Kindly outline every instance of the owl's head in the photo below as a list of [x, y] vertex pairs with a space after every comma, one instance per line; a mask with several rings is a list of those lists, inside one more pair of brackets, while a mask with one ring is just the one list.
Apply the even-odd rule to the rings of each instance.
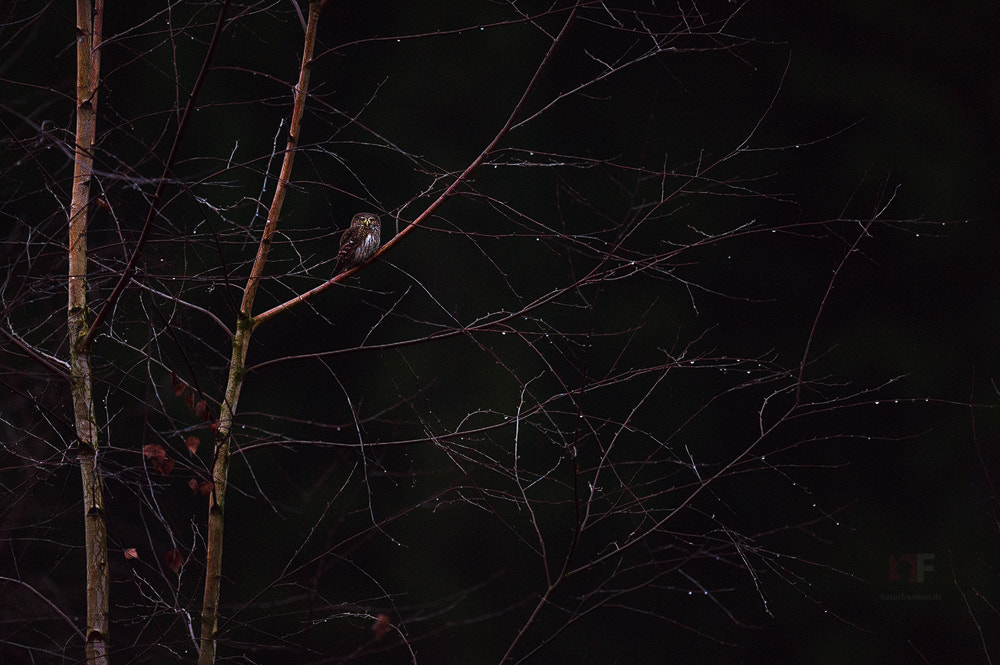
[[378, 228], [380, 225], [379, 217], [374, 213], [364, 212], [362, 213], [358, 213], [352, 218], [350, 226], [355, 227]]

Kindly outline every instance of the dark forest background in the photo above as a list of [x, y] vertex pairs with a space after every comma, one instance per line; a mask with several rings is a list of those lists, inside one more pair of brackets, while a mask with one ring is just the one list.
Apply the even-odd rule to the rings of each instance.
[[[228, 515], [222, 616], [233, 618], [221, 662], [499, 663], [547, 583], [531, 538], [539, 526], [558, 562], [572, 531], [562, 524], [568, 465], [601, 464], [594, 444], [573, 435], [575, 407], [609, 423], [639, 404], [633, 425], [672, 453], [635, 476], [672, 507], [687, 458], [705, 459], [706, 473], [736, 457], [771, 415], [768, 382], [793, 375], [808, 343], [814, 408], [776, 433], [755, 467], [751, 458], [692, 501], [690, 515], [637, 546], [647, 558], [590, 566], [532, 626], [507, 662], [990, 663], [1000, 654], [998, 330], [1000, 10], [995, 2], [619, 2], [672, 26], [681, 12], [720, 31], [706, 39], [677, 38], [673, 51], [634, 64], [561, 101], [512, 133], [460, 195], [376, 263], [256, 333], [238, 417], [243, 431]], [[402, 228], [484, 148], [507, 117], [563, 20], [560, 3], [534, 26], [518, 19], [550, 5], [492, 2], [372, 2], [332, 3], [324, 13], [295, 177], [259, 308], [268, 308], [327, 279], [343, 225], [360, 209], [382, 213], [384, 242]], [[205, 500], [187, 484], [204, 476], [211, 434], [173, 391], [171, 376], [217, 400], [229, 351], [226, 336], [207, 318], [136, 287], [99, 352], [111, 540], [114, 662], [190, 662], [189, 621], [196, 634]], [[292, 4], [236, 6], [175, 170], [178, 180], [141, 265], [146, 285], [194, 301], [232, 327], [237, 291], [257, 244], [266, 171], [273, 175], [300, 55], [302, 29]], [[3, 327], [56, 356], [65, 350], [65, 224], [73, 122], [74, 42], [72, 8], [60, 4], [9, 2], [0, 9], [0, 215]], [[68, 445], [66, 385], [6, 336], [0, 340], [0, 501], [0, 662], [76, 662], [83, 651], [53, 607], [82, 624], [83, 598], [79, 478]], [[111, 4], [107, 8], [98, 130], [104, 179], [91, 223], [93, 298], [108, 297], [125, 246], [136, 238], [150, 189], [215, 20], [215, 3]], [[540, 102], [597, 75], [613, 54], [639, 55], [641, 38], [603, 29], [600, 4], [591, 5], [533, 94]], [[531, 521], [502, 482], [526, 386], [551, 398], [523, 453], [546, 483]], [[586, 367], [595, 376], [677, 361], [654, 391], [639, 375], [570, 403], [558, 401]], [[600, 264], [603, 277], [509, 322], [502, 317]], [[634, 169], [681, 174], [717, 162], [708, 181], [690, 184], [697, 196], [659, 199], [684, 179], [637, 177]], [[596, 561], [631, 527], [609, 521], [577, 556]], [[591, 237], [613, 246], [619, 223], [655, 212], [604, 265]], [[179, 464], [168, 474], [151, 473], [140, 451], [150, 442], [167, 446]], [[692, 250], [632, 273], [628, 258], [661, 255], [686, 242]], [[383, 613], [407, 635], [373, 636], [371, 616]], [[430, 343], [425, 337], [479, 323], [483, 328]], [[174, 549], [187, 559], [179, 575], [162, 561]], [[639, 435], [623, 470], [649, 453]], [[412, 339], [423, 342], [385, 350], [358, 349]], [[183, 447], [192, 433], [203, 440], [198, 454]], [[714, 232], [727, 241], [694, 245]], [[484, 429], [455, 440], [449, 431]], [[140, 564], [120, 555], [136, 547]]]

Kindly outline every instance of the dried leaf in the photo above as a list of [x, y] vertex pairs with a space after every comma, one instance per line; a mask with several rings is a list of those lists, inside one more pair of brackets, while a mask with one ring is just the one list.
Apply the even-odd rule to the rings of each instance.
[[194, 435], [189, 435], [185, 440], [185, 444], [189, 451], [193, 454], [195, 454], [200, 444], [200, 438]]
[[146, 444], [143, 448], [143, 454], [148, 458], [154, 460], [154, 463], [162, 461], [166, 459], [166, 452], [164, 448], [158, 444]]
[[186, 390], [186, 386], [174, 372], [171, 372], [171, 380], [172, 386], [175, 396], [179, 396]]
[[164, 556], [164, 561], [173, 573], [178, 573], [184, 562], [183, 555], [175, 549], [167, 551]]
[[189, 488], [195, 493], [199, 493], [206, 497], [210, 495], [214, 489], [214, 484], [209, 481], [199, 481], [195, 479], [191, 479], [188, 483]]
[[374, 634], [375, 640], [379, 640], [389, 632], [391, 625], [388, 614], [383, 613], [378, 614], [374, 623], [372, 624], [371, 629]]
[[124, 557], [127, 559], [138, 559], [138, 554], [136, 548], [128, 548], [124, 550]]

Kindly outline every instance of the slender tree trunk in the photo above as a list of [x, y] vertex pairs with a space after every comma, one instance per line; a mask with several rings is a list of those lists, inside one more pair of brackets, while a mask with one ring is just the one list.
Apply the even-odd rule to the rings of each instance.
[[91, 352], [88, 338], [87, 267], [87, 225], [93, 162], [92, 150], [95, 136], [97, 92], [100, 63], [98, 54], [103, 9], [101, 0], [92, 6], [92, 0], [77, 0], [77, 115], [74, 177], [68, 224], [68, 325], [71, 387], [78, 453], [82, 482], [85, 528], [85, 548], [87, 575], [87, 604], [86, 659], [89, 664], [107, 664], [109, 630], [108, 607], [109, 592], [105, 510], [99, 461], [97, 428], [92, 395]]
[[246, 357], [254, 326], [252, 311], [257, 288], [262, 275], [291, 175], [306, 100], [319, 16], [327, 0], [310, 2], [299, 80], [295, 88], [294, 103], [285, 154], [268, 217], [255, 261], [245, 289], [233, 342], [226, 392], [220, 411], [213, 467], [213, 489], [209, 502], [205, 587], [201, 621], [199, 665], [213, 665], [215, 658], [219, 618], [218, 611], [222, 573], [225, 503], [232, 436], [233, 421], [244, 378]]

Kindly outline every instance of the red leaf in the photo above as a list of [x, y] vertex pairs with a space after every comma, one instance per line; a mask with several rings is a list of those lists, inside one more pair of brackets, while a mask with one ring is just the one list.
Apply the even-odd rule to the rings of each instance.
[[371, 629], [374, 634], [375, 640], [381, 639], [385, 634], [389, 632], [391, 625], [388, 615], [384, 613], [378, 614], [374, 623], [372, 624]]
[[207, 408], [206, 400], [202, 399], [197, 402], [194, 407], [194, 411], [196, 416], [204, 418]]
[[124, 557], [127, 559], [138, 559], [138, 554], [136, 548], [128, 548], [124, 550]]
[[174, 372], [171, 372], [171, 380], [172, 386], [175, 396], [179, 396], [186, 390], [186, 386], [179, 378]]
[[184, 562], [183, 556], [178, 550], [173, 549], [167, 551], [164, 556], [164, 560], [166, 564], [172, 572], [177, 574]]
[[154, 460], [154, 467], [157, 462], [161, 462], [166, 459], [166, 452], [163, 447], [157, 444], [146, 444], [143, 448], [143, 452], [146, 457]]
[[191, 435], [185, 438], [185, 444], [189, 451], [193, 454], [195, 454], [200, 444], [200, 438], [194, 435]]
[[174, 461], [168, 457], [166, 457], [161, 460], [153, 460], [153, 468], [164, 475], [169, 475], [174, 469]]
[[199, 493], [206, 497], [210, 495], [214, 488], [213, 483], [208, 481], [199, 481], [196, 479], [191, 479], [188, 483], [189, 488], [195, 493]]

